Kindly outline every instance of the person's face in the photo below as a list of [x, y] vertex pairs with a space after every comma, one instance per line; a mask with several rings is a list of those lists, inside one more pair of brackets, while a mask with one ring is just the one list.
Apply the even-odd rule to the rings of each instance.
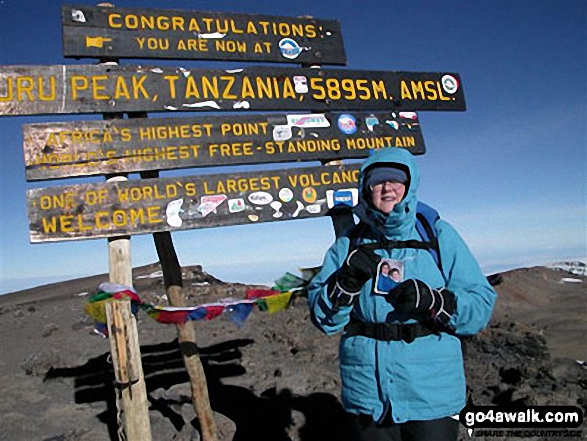
[[371, 187], [372, 197], [372, 201], [375, 207], [384, 213], [389, 214], [393, 210], [394, 206], [402, 200], [406, 192], [406, 188], [404, 184], [397, 182], [384, 182]]
[[398, 282], [400, 280], [400, 276], [398, 271], [396, 270], [391, 273], [391, 277], [394, 281]]
[[390, 268], [388, 265], [384, 265], [381, 267], [381, 271], [382, 275], [383, 275], [387, 276], [389, 272]]

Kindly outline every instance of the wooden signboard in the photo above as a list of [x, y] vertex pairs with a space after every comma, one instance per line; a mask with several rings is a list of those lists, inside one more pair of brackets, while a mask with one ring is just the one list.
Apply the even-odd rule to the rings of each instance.
[[313, 109], [318, 110], [465, 110], [463, 89], [457, 74], [313, 69], [295, 68], [255, 67], [234, 70], [200, 69], [188, 70], [181, 68], [104, 65], [8, 66], [0, 68], [0, 115], [124, 112], [282, 110], [292, 111]]
[[65, 57], [124, 58], [195, 59], [249, 61], [264, 61], [290, 63], [344, 65], [346, 61], [339, 21], [308, 18], [301, 18], [235, 13], [99, 7], [77, 5], [62, 7], [63, 45]]
[[183, 177], [146, 179], [65, 186], [27, 190], [27, 200], [31, 242], [42, 242], [126, 235], [274, 221], [311, 218], [325, 215], [335, 204], [353, 205], [359, 197], [356, 188], [360, 164], [327, 167], [317, 166], [235, 174], [203, 175]]
[[32, 181], [78, 176], [209, 166], [301, 161], [332, 160], [347, 158], [366, 158], [372, 150], [391, 146], [404, 148], [415, 154], [424, 154], [425, 148], [417, 114], [413, 112], [355, 112], [346, 114], [280, 114], [221, 116], [203, 116], [184, 118], [141, 118], [100, 121], [80, 121], [65, 123], [32, 124], [23, 126], [24, 151], [27, 180]]

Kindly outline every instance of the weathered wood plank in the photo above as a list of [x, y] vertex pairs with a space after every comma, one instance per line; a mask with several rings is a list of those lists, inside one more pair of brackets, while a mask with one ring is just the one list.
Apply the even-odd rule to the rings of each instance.
[[294, 168], [233, 174], [204, 175], [73, 185], [27, 190], [27, 200], [31, 242], [41, 242], [151, 233], [159, 231], [172, 231], [240, 224], [311, 218], [325, 215], [330, 208], [336, 204], [352, 205], [357, 199], [356, 185], [360, 164], [340, 166]]
[[132, 313], [129, 301], [115, 301], [106, 303], [106, 310], [113, 366], [123, 404], [124, 414], [125, 439], [139, 441], [148, 441], [152, 440], [145, 380], [141, 362], [141, 356], [136, 319]]
[[140, 118], [103, 121], [80, 121], [65, 123], [32, 124], [23, 126], [24, 152], [27, 180], [32, 181], [77, 176], [209, 166], [340, 159], [345, 158], [366, 158], [373, 149], [391, 146], [404, 148], [415, 154], [424, 154], [425, 147], [417, 114], [413, 112], [354, 112], [347, 114], [281, 114], [222, 116], [203, 116], [184, 118]]
[[149, 9], [116, 8], [82, 5], [68, 6], [62, 6], [63, 51], [65, 57], [124, 58], [193, 59], [247, 61], [263, 61], [292, 63], [345, 65], [346, 61], [339, 21], [309, 18], [299, 18], [238, 13]]
[[465, 110], [464, 92], [457, 74], [297, 68], [255, 67], [225, 71], [216, 69], [191, 69], [160, 67], [101, 65], [7, 66], [0, 68], [0, 115], [71, 113], [197, 111], [286, 110], [331, 110], [335, 111], [370, 110]]

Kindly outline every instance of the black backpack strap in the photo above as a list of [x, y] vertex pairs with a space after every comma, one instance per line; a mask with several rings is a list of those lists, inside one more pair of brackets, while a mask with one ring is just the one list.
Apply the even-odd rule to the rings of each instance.
[[361, 243], [361, 239], [365, 237], [369, 231], [369, 228], [367, 224], [361, 221], [350, 231], [348, 236], [350, 241], [349, 250], [352, 250], [364, 245]]
[[432, 244], [429, 242], [420, 241], [416, 240], [404, 240], [406, 241], [394, 240], [383, 239], [375, 242], [361, 244], [360, 247], [365, 249], [372, 250], [382, 249], [389, 250], [400, 248], [410, 248], [419, 249], [430, 250]]

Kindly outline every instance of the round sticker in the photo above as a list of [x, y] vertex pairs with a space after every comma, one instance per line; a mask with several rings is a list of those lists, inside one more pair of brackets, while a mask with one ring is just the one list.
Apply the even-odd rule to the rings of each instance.
[[288, 188], [282, 188], [279, 192], [279, 198], [284, 202], [290, 202], [293, 198], [293, 191]]
[[273, 201], [273, 196], [269, 193], [260, 191], [252, 193], [248, 196], [248, 200], [252, 203], [258, 205], [266, 205]]
[[457, 79], [450, 75], [444, 75], [441, 80], [442, 86], [445, 91], [450, 94], [453, 94], [458, 90], [459, 84]]
[[248, 215], [248, 219], [253, 222], [255, 222], [259, 220], [259, 216], [255, 215]]
[[317, 193], [315, 189], [310, 187], [308, 187], [303, 189], [302, 196], [305, 201], [309, 203], [312, 203], [316, 201], [317, 197]]
[[290, 59], [294, 59], [300, 55], [303, 50], [296, 41], [290, 38], [285, 38], [279, 41], [279, 45], [282, 55], [286, 58]]
[[348, 114], [341, 114], [338, 119], [338, 126], [341, 131], [346, 134], [353, 134], [357, 131], [356, 120], [352, 115]]

